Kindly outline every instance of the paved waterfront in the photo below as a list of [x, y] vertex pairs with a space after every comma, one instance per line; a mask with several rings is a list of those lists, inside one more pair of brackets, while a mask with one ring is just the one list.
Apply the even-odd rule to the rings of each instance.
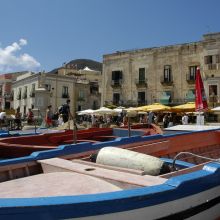
[[163, 130], [174, 131], [198, 131], [207, 130], [220, 129], [220, 123], [216, 124], [218, 123], [212, 123], [214, 124], [204, 125], [198, 125], [194, 124], [190, 125], [179, 125], [173, 126], [165, 129]]

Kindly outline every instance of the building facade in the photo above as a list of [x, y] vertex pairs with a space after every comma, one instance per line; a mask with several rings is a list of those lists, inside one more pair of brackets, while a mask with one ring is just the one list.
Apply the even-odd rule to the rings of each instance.
[[[71, 100], [70, 110], [74, 115], [76, 111], [78, 111], [86, 109], [91, 108], [95, 109], [100, 107], [101, 97], [98, 86], [98, 81], [93, 77], [85, 77], [85, 71], [80, 71], [76, 70], [74, 74], [68, 74], [68, 70], [70, 72], [70, 69], [61, 67], [58, 71], [53, 73], [51, 72], [47, 73], [43, 72], [37, 73], [30, 73], [24, 74], [18, 77], [12, 86], [13, 102], [13, 108], [15, 109], [20, 108], [21, 114], [26, 115], [29, 108], [33, 109], [41, 107], [41, 113], [44, 117], [45, 112], [48, 105], [52, 105], [52, 110], [57, 111], [59, 106], [66, 103], [67, 98]], [[70, 73], [74, 73], [72, 69]], [[99, 78], [101, 75], [99, 72]]]
[[102, 100], [101, 105], [105, 105], [109, 104], [129, 106], [139, 106], [158, 102], [169, 105], [176, 105], [195, 100], [195, 78], [196, 68], [200, 67], [207, 97], [210, 105], [215, 106], [219, 104], [220, 84], [220, 33], [209, 34], [204, 35], [202, 40], [197, 42], [169, 46], [154, 48], [150, 48], [118, 52], [112, 54], [104, 55], [103, 58], [102, 96]]
[[0, 110], [4, 111], [7, 110], [7, 111], [13, 108], [13, 98], [12, 87], [12, 83], [16, 80], [17, 76], [24, 74], [26, 72], [15, 72], [17, 73], [13, 73], [1, 74], [0, 77]]

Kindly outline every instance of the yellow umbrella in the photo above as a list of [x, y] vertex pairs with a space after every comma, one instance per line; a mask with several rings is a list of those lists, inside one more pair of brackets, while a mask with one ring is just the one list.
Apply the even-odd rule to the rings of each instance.
[[140, 107], [139, 106], [139, 111], [170, 111], [171, 109], [171, 107], [164, 105], [160, 103], [153, 103], [153, 104]]
[[195, 102], [188, 102], [188, 103], [172, 107], [172, 111], [177, 112], [194, 112], [195, 110]]

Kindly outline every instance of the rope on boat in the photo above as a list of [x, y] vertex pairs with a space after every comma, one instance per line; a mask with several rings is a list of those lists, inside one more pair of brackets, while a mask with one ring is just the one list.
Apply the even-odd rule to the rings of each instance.
[[207, 160], [210, 160], [211, 161], [220, 163], [220, 159], [215, 159], [199, 155], [189, 152], [181, 152], [179, 153], [175, 156], [173, 160], [172, 167], [175, 171], [176, 170], [175, 163], [177, 159], [177, 157], [178, 157], [183, 154], [187, 154], [197, 157]]

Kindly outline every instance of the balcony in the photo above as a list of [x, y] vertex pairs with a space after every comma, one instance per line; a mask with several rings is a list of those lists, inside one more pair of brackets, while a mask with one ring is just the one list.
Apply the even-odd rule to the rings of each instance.
[[210, 63], [212, 64], [207, 64], [204, 66], [204, 70], [206, 70], [207, 72], [207, 70], [211, 72], [217, 70], [219, 70], [220, 68], [220, 63]]
[[21, 94], [18, 94], [16, 98], [18, 99], [16, 100], [21, 100]]
[[147, 87], [147, 79], [136, 79], [135, 82], [137, 87]]
[[13, 94], [11, 93], [12, 94], [8, 93], [5, 93], [4, 95], [4, 99], [8, 101], [13, 101]]
[[85, 100], [85, 98], [83, 97], [78, 97], [77, 100], [79, 102], [84, 102]]
[[30, 93], [30, 97], [33, 97], [31, 98], [35, 97], [35, 92], [33, 91], [31, 92]]
[[112, 88], [116, 88], [121, 87], [122, 83], [122, 80], [120, 79], [118, 80], [112, 80], [111, 84]]
[[27, 93], [25, 92], [22, 96], [23, 99], [26, 99], [27, 97]]
[[69, 98], [69, 94], [62, 94], [62, 98]]
[[215, 64], [208, 64], [207, 67], [208, 70], [216, 70], [217, 69], [217, 65]]
[[143, 106], [148, 104], [147, 101], [148, 100], [138, 100], [137, 102], [138, 106]]
[[186, 79], [187, 83], [191, 84], [195, 84], [195, 75], [186, 74]]
[[165, 78], [163, 75], [160, 80], [161, 84], [164, 86], [172, 86], [173, 84], [173, 78], [171, 75], [169, 78]]

